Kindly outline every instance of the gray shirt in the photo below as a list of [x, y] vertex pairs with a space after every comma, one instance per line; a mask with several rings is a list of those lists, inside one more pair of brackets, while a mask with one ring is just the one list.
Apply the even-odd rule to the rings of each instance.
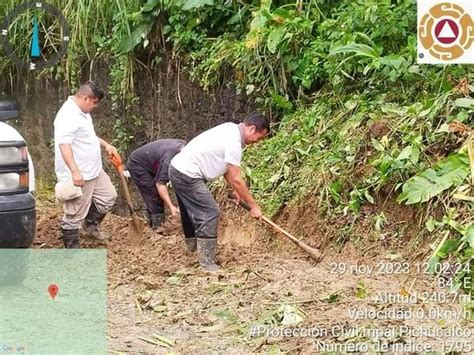
[[179, 151], [185, 144], [185, 140], [175, 139], [161, 139], [149, 143], [133, 151], [130, 157], [130, 162], [140, 166], [151, 175], [154, 176], [155, 182], [161, 182], [165, 183], [169, 181], [168, 173], [170, 161]]

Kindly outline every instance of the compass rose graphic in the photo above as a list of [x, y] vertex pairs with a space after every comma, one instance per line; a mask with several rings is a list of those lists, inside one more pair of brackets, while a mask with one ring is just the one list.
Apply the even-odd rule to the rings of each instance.
[[[14, 8], [2, 21], [0, 29], [0, 37], [4, 54], [12, 61], [20, 67], [29, 70], [40, 70], [55, 65], [65, 56], [69, 42], [69, 27], [67, 22], [61, 11], [52, 5], [39, 1], [31, 1], [22, 3]], [[17, 39], [13, 45], [13, 38]], [[28, 28], [25, 28], [25, 24], [28, 24]]]

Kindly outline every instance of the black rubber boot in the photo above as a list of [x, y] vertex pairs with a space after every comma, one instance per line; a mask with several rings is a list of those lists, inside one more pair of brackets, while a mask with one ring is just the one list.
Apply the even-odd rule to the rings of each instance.
[[106, 243], [109, 238], [105, 235], [99, 230], [99, 226], [107, 214], [101, 213], [97, 210], [96, 204], [92, 203], [87, 216], [85, 218], [83, 231], [84, 233], [84, 237], [91, 240], [96, 241], [102, 244], [106, 244]]
[[202, 239], [204, 238], [197, 238], [197, 248], [198, 260], [201, 267], [204, 271], [211, 272], [216, 272], [220, 270], [219, 266], [214, 262], [217, 250], [217, 238]]
[[163, 223], [165, 218], [163, 213], [152, 213], [148, 210], [146, 210], [146, 215], [149, 227], [153, 229], [157, 229], [162, 226]]
[[149, 224], [152, 229], [156, 229], [160, 227], [162, 227], [162, 225], [164, 221], [164, 214], [150, 214], [149, 217]]
[[65, 229], [61, 228], [61, 237], [63, 240], [65, 248], [80, 248], [79, 234], [79, 230], [77, 229]]
[[197, 249], [197, 239], [195, 238], [185, 238], [185, 242], [187, 249], [190, 253], [194, 253]]

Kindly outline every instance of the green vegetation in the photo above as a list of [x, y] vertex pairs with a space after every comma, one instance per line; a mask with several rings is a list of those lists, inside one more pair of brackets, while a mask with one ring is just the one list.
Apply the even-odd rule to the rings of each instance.
[[[410, 0], [318, 1], [266, 1], [247, 3], [229, 2], [224, 6], [210, 0], [155, 2], [169, 16], [165, 32], [175, 55], [185, 62], [192, 77], [206, 87], [230, 81], [236, 90], [252, 97], [275, 118], [274, 136], [251, 151], [245, 168], [253, 189], [268, 212], [277, 213], [282, 206], [315, 197], [323, 218], [337, 215], [352, 214], [357, 218], [363, 204], [382, 205], [387, 198], [398, 199], [399, 203], [418, 204], [429, 216], [431, 212], [442, 220], [428, 219], [425, 235], [434, 239], [450, 233], [431, 260], [438, 261], [445, 258], [471, 263], [473, 257], [472, 222], [473, 204], [468, 192], [471, 173], [467, 145], [474, 102], [469, 96], [474, 88], [468, 84], [474, 80], [474, 73], [470, 67], [458, 65], [432, 66], [416, 64], [416, 5]], [[375, 229], [382, 230], [383, 223], [375, 222]]]
[[[134, 75], [135, 69], [138, 64], [136, 56], [131, 51], [136, 43], [145, 37], [151, 29], [153, 21], [144, 26], [140, 0], [103, 0], [99, 1], [79, 0], [49, 0], [48, 3], [53, 5], [60, 9], [67, 20], [70, 28], [70, 43], [67, 57], [58, 65], [39, 72], [30, 72], [27, 79], [35, 79], [64, 80], [71, 91], [77, 88], [87, 72], [91, 70], [91, 78], [96, 77], [93, 73], [99, 63], [104, 62], [110, 63], [110, 75], [111, 79], [109, 90], [111, 96], [113, 112], [116, 119], [115, 124], [115, 135], [120, 138], [119, 146], [124, 148], [130, 139], [127, 129], [129, 120], [133, 126], [138, 120], [129, 109], [137, 100], [134, 90]], [[29, 39], [32, 26], [30, 22], [31, 14], [25, 12], [11, 25], [9, 38], [12, 47], [16, 49], [16, 54], [21, 58], [28, 58]], [[47, 47], [59, 45], [58, 39], [53, 37], [53, 33], [57, 35], [58, 23], [50, 16], [42, 12], [36, 12], [40, 17], [44, 26], [39, 28], [43, 56]], [[12, 84], [25, 75], [24, 71], [15, 67], [6, 57], [0, 55], [0, 77], [8, 79]], [[0, 16], [1, 20], [11, 9], [24, 1], [18, 0], [7, 0], [0, 3]]]
[[[470, 126], [474, 110], [472, 66], [460, 65], [433, 66], [416, 64], [416, 4], [411, 0], [309, 0], [281, 1], [149, 0], [145, 3], [135, 0], [93, 1], [70, 1], [63, 8], [72, 26], [72, 49], [64, 65], [50, 71], [50, 75], [63, 74], [75, 85], [81, 65], [103, 59], [113, 60], [111, 91], [119, 108], [134, 104], [133, 83], [134, 73], [142, 64], [153, 70], [159, 65], [162, 52], [170, 51], [182, 70], [207, 89], [223, 83], [250, 97], [274, 119], [274, 135], [257, 148], [249, 150], [245, 169], [253, 190], [267, 213], [275, 214], [284, 206], [314, 197], [322, 218], [350, 214], [357, 219], [364, 204], [381, 206], [387, 199], [418, 206], [423, 234], [438, 245], [432, 261], [446, 259], [472, 263], [474, 257], [473, 196], [473, 149], [468, 146], [473, 136]], [[386, 218], [384, 213], [374, 217], [375, 231], [382, 232]], [[3, 60], [0, 64], [1, 73], [14, 72]], [[126, 137], [124, 122], [118, 122], [116, 131]], [[458, 282], [469, 274], [458, 275]], [[470, 275], [474, 280], [474, 266]]]

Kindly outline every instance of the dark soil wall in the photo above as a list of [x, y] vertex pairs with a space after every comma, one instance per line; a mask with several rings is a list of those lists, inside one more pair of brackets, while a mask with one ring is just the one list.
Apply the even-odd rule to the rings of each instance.
[[[135, 148], [155, 139], [162, 138], [183, 138], [188, 140], [203, 131], [217, 124], [227, 121], [241, 121], [250, 110], [251, 105], [247, 99], [238, 96], [227, 88], [218, 88], [212, 93], [206, 93], [197, 85], [177, 74], [177, 69], [171, 64], [165, 64], [160, 72], [137, 72], [135, 87], [140, 104], [133, 108], [133, 112], [143, 117], [141, 126], [127, 125], [134, 138], [130, 144], [130, 148], [124, 155], [126, 156]], [[35, 165], [38, 178], [52, 183], [55, 179], [54, 172], [53, 124], [56, 113], [64, 101], [71, 92], [64, 82], [53, 82], [45, 80], [39, 80], [31, 83], [17, 82], [13, 86], [5, 80], [0, 80], [0, 87], [6, 93], [13, 96], [21, 105], [21, 120], [9, 123], [15, 125], [28, 142]], [[121, 116], [123, 112], [112, 112], [110, 94], [93, 114], [97, 134], [107, 140], [112, 141], [114, 137], [113, 127], [116, 118]], [[106, 90], [110, 82], [106, 63], [96, 67], [90, 76], [85, 72], [83, 81], [91, 78], [97, 82]]]

